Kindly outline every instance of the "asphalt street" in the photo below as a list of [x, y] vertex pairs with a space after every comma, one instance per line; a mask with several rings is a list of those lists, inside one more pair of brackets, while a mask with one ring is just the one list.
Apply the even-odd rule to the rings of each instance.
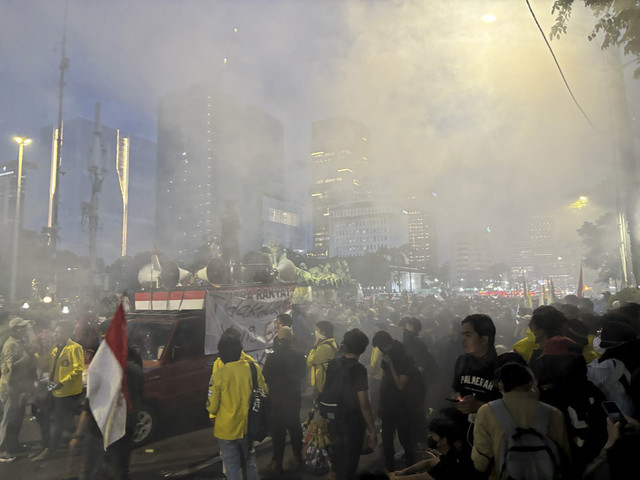
[[[213, 427], [192, 419], [174, 418], [168, 420], [158, 439], [154, 442], [134, 450], [131, 459], [131, 478], [135, 480], [162, 480], [171, 479], [198, 480], [224, 478], [217, 443], [213, 436]], [[39, 430], [36, 423], [26, 416], [20, 438], [24, 449], [13, 463], [0, 463], [0, 478], [14, 480], [65, 480], [77, 478], [79, 474], [80, 458], [70, 454], [68, 448], [60, 449], [56, 458], [40, 462], [33, 462], [27, 456], [39, 450]], [[271, 440], [267, 439], [256, 447], [259, 470], [271, 462]], [[378, 463], [379, 451], [360, 458], [360, 469], [373, 470], [380, 467]], [[298, 471], [285, 473], [276, 478], [308, 480], [323, 478]], [[287, 446], [284, 465], [291, 458], [291, 450]], [[301, 414], [304, 419], [309, 410], [308, 406], [303, 408]], [[70, 434], [65, 434], [62, 444], [66, 445]], [[308, 397], [302, 402], [311, 405]], [[260, 478], [270, 478], [260, 474]]]

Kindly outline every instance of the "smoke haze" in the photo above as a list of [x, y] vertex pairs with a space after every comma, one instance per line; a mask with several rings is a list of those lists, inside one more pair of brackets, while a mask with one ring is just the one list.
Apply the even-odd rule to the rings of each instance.
[[[524, 1], [443, 0], [439, 1], [259, 1], [70, 1], [67, 31], [67, 55], [72, 63], [66, 77], [64, 118], [93, 118], [94, 103], [103, 102], [103, 124], [156, 141], [158, 101], [164, 94], [199, 84], [215, 85], [270, 113], [284, 123], [288, 195], [308, 205], [310, 122], [330, 116], [349, 115], [371, 129], [373, 175], [391, 191], [437, 193], [438, 237], [445, 252], [449, 237], [457, 231], [490, 228], [500, 244], [523, 233], [528, 215], [557, 215], [579, 195], [590, 195], [600, 203], [590, 219], [613, 204], [612, 167], [615, 153], [610, 132], [612, 123], [611, 72], [598, 42], [586, 41], [594, 18], [576, 4], [568, 35], [551, 43], [575, 96], [596, 127], [591, 127], [571, 99]], [[0, 57], [3, 61], [0, 94], [2, 108], [0, 153], [4, 160], [15, 156], [12, 134], [36, 136], [40, 127], [55, 122], [64, 1], [2, 0], [0, 4]], [[546, 34], [553, 23], [551, 0], [531, 2]], [[638, 110], [637, 84], [626, 79], [632, 117]], [[497, 21], [485, 24], [480, 17], [491, 11]], [[41, 158], [39, 169], [48, 172], [48, 158]], [[566, 234], [576, 236], [572, 225]]]

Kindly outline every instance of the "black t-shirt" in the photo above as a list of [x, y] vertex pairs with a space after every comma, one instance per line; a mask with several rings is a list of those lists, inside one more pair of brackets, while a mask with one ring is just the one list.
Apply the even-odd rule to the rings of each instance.
[[495, 375], [497, 356], [491, 353], [482, 357], [476, 357], [469, 354], [465, 354], [458, 357], [454, 371], [453, 386], [453, 390], [461, 394], [461, 396], [472, 395], [482, 402], [488, 402], [500, 398], [501, 395], [497, 387], [493, 382]]
[[[357, 392], [368, 391], [368, 378], [366, 369], [357, 359], [340, 356], [331, 360], [328, 365], [325, 386], [326, 389], [331, 382], [345, 380], [342, 391], [342, 398], [340, 402], [340, 416], [344, 422], [351, 424], [365, 424], [361, 411]], [[344, 367], [346, 374], [343, 376], [341, 372]]]
[[[382, 413], [388, 409], [396, 410], [400, 405], [406, 404], [406, 390], [399, 390], [396, 385], [392, 373], [388, 364], [384, 361], [380, 364], [383, 372], [380, 389], [380, 409]], [[413, 360], [406, 352], [402, 344], [395, 340], [392, 348], [385, 353], [391, 360], [398, 376], [409, 376], [414, 366]]]
[[481, 474], [475, 470], [471, 458], [470, 453], [463, 450], [458, 450], [452, 447], [447, 454], [440, 457], [439, 462], [428, 473], [436, 480], [448, 480], [473, 479], [484, 478]]

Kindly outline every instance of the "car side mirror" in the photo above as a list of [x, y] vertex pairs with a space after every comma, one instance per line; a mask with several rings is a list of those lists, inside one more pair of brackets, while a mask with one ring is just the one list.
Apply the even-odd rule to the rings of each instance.
[[180, 359], [184, 356], [183, 353], [183, 348], [180, 346], [175, 345], [171, 347], [171, 359], [175, 361]]

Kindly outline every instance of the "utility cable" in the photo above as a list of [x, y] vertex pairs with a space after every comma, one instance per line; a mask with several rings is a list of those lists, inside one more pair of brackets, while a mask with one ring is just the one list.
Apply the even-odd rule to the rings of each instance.
[[551, 46], [543, 30], [540, 25], [534, 12], [529, 1], [530, 0], [525, 0], [531, 14], [542, 36], [552, 56], [554, 61], [566, 87], [574, 102], [583, 115], [584, 117], [594, 130], [598, 131], [598, 130], [580, 105], [573, 93], [563, 72], [561, 67]]

